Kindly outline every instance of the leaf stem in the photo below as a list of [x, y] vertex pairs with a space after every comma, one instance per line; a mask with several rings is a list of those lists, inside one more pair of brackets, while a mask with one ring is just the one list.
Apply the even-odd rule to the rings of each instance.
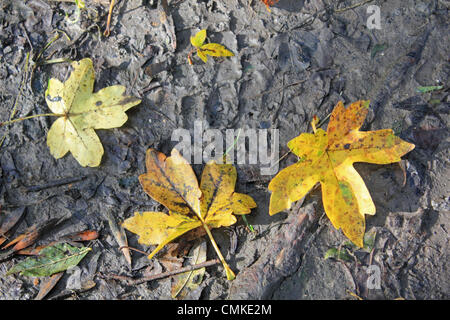
[[216, 252], [225, 269], [227, 277], [228, 280], [232, 280], [236, 277], [234, 273], [228, 265], [220, 251], [220, 250], [217, 244], [214, 239], [212, 234], [208, 226], [201, 216], [199, 214], [198, 216], [206, 232], [209, 237]]
[[28, 116], [26, 117], [18, 118], [11, 120], [3, 122], [0, 122], [0, 127], [2, 126], [11, 124], [17, 122], [34, 118], [41, 117], [52, 116], [59, 117], [64, 116], [64, 114], [46, 113], [42, 114], [40, 114]]
[[106, 27], [104, 32], [104, 36], [107, 37], [110, 35], [110, 26], [112, 14], [113, 9], [115, 4], [115, 0], [111, 0], [110, 3], [109, 12], [108, 14]]

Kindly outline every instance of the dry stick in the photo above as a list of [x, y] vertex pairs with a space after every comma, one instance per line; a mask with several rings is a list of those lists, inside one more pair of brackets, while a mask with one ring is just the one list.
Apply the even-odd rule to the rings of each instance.
[[26, 191], [29, 192], [37, 192], [46, 189], [60, 186], [77, 182], [85, 179], [88, 176], [82, 176], [80, 177], [76, 177], [64, 178], [59, 180], [53, 181], [51, 181], [42, 185], [37, 185], [26, 187]]
[[[302, 28], [303, 27], [314, 22], [319, 14], [323, 13], [332, 8], [332, 7], [333, 6], [329, 5], [328, 6], [321, 10], [317, 11], [311, 16], [305, 19], [300, 25], [294, 27], [289, 31], [291, 31]], [[365, 0], [365, 1], [340, 9], [334, 9], [333, 8], [332, 13], [341, 13], [349, 10], [354, 9], [368, 3], [374, 1], [372, 0]]]
[[46, 113], [42, 114], [33, 115], [16, 119], [3, 122], [0, 122], [0, 127], [6, 125], [21, 121], [38, 117], [44, 117], [51, 116], [60, 117], [65, 116], [64, 114]]
[[115, 2], [115, 0], [111, 0], [110, 4], [109, 11], [108, 15], [106, 28], [104, 32], [104, 36], [108, 37], [110, 34], [110, 25], [112, 14], [113, 9]]
[[192, 55], [195, 51], [197, 49], [193, 48], [195, 49], [191, 49], [187, 56], [189, 64], [192, 65], [193, 65], [192, 56]]
[[121, 249], [120, 250], [124, 256], [127, 263], [131, 271], [132, 262], [130, 252], [128, 248], [128, 241], [124, 230], [122, 226], [117, 224], [115, 218], [112, 213], [113, 212], [107, 211], [104, 214], [108, 221], [110, 228], [111, 231], [116, 241]]
[[339, 9], [334, 10], [335, 13], [339, 13], [353, 9], [368, 3], [374, 1], [372, 0], [367, 0], [363, 1], [359, 3], [357, 3], [351, 6], [345, 8]]
[[290, 84], [288, 84], [285, 86], [279, 87], [281, 88], [276, 88], [269, 90], [266, 91], [256, 95], [251, 98], [253, 99], [258, 98], [264, 95], [272, 93], [281, 91], [286, 89], [290, 87], [302, 84], [308, 80], [301, 80]]
[[[69, 40], [70, 42], [70, 39], [64, 31], [56, 30], [55, 29], [56, 34], [41, 50], [38, 54], [35, 59], [35, 63], [31, 70], [30, 75], [30, 84], [34, 83], [33, 82], [35, 72], [38, 67], [44, 64], [46, 64], [46, 61], [41, 62], [41, 58], [47, 49], [56, 41], [60, 38], [60, 32], [62, 32]], [[32, 85], [31, 88], [33, 90]]]
[[[68, 2], [75, 3], [75, 0], [49, 0], [47, 1], [60, 2]], [[93, 2], [103, 4], [108, 4], [108, 1], [106, 0], [92, 0]]]
[[121, 246], [120, 245], [119, 250], [122, 251], [122, 249], [129, 249], [140, 253], [144, 255], [148, 255], [146, 256], [150, 255], [146, 252], [133, 247], [131, 247], [127, 245], [128, 246]]
[[[7, 122], [0, 122], [0, 127], [9, 122], [11, 122], [17, 112], [17, 108], [19, 97], [21, 96], [23, 89], [23, 87], [26, 81], [28, 73], [28, 69], [30, 56], [30, 52], [28, 52], [26, 56], [26, 59], [24, 69], [24, 74], [21, 82], [19, 87], [19, 91], [17, 96], [14, 102], [12, 110], [10, 114], [9, 121]], [[0, 140], [0, 148], [1, 148], [6, 137], [9, 131], [9, 128], [8, 130], [3, 136]]]
[[[58, 32], [56, 32], [56, 34], [41, 50], [38, 54], [35, 60], [37, 61], [35, 62], [39, 62], [40, 59], [43, 54], [52, 44], [54, 42], [59, 39], [60, 36]], [[33, 72], [35, 70], [36, 66], [33, 68]]]
[[43, 65], [54, 64], [60, 63], [64, 63], [69, 62], [70, 64], [73, 60], [66, 58], [54, 58], [56, 59], [52, 59], [48, 60], [38, 63], [39, 66]]
[[221, 263], [219, 259], [212, 259], [214, 260], [209, 260], [203, 263], [198, 264], [181, 268], [173, 271], [168, 271], [154, 275], [144, 277], [137, 279], [130, 278], [130, 277], [111, 274], [109, 275], [105, 275], [107, 278], [126, 282], [130, 285], [137, 285], [146, 282], [164, 278], [175, 275], [181, 273], [188, 272], [202, 268], [213, 266]]
[[152, 112], [156, 113], [165, 118], [168, 120], [169, 120], [170, 124], [172, 124], [174, 128], [178, 128], [178, 127], [175, 122], [166, 115], [163, 113], [155, 109], [148, 109]]
[[277, 162], [270, 167], [271, 168], [272, 168], [276, 165], [288, 155], [292, 152], [291, 151], [287, 151], [284, 155], [279, 158]]
[[317, 128], [319, 128], [330, 118], [331, 114], [330, 112], [324, 119], [322, 119], [316, 127]]

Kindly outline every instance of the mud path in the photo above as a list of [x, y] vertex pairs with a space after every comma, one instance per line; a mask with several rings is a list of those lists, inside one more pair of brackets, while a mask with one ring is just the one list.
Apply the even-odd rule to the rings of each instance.
[[[25, 207], [25, 215], [16, 232], [20, 233], [34, 223], [64, 216], [70, 217], [41, 240], [46, 242], [62, 234], [87, 229], [100, 230], [101, 237], [91, 243], [93, 250], [80, 264], [78, 269], [65, 274], [52, 293], [56, 295], [67, 289], [80, 288], [85, 281], [94, 280], [96, 287], [73, 297], [81, 299], [170, 299], [170, 278], [130, 287], [101, 277], [102, 273], [132, 275], [157, 273], [163, 269], [158, 261], [132, 252], [133, 268], [131, 272], [114, 239], [104, 213], [110, 211], [119, 222], [137, 211], [161, 210], [161, 206], [143, 192], [136, 177], [145, 171], [145, 149], [152, 147], [167, 154], [177, 142], [171, 141], [173, 129], [184, 128], [194, 133], [194, 121], [199, 120], [204, 129], [279, 129], [280, 157], [286, 153], [288, 140], [306, 131], [313, 116], [324, 119], [340, 99], [346, 104], [361, 99], [371, 99], [372, 111], [364, 129], [392, 128], [403, 139], [416, 144], [415, 150], [406, 156], [403, 171], [398, 164], [383, 166], [360, 164], [356, 166], [367, 185], [378, 211], [374, 217], [367, 217], [367, 232], [377, 232], [372, 252], [350, 250], [351, 260], [323, 259], [329, 248], [341, 248], [346, 240], [340, 231], [336, 231], [323, 213], [320, 190], [314, 190], [304, 200], [303, 205], [272, 217], [268, 215], [269, 192], [266, 187], [272, 176], [261, 175], [258, 166], [238, 165], [238, 191], [251, 195], [259, 206], [247, 218], [257, 233], [250, 233], [242, 220], [228, 230], [214, 230], [214, 236], [238, 278], [232, 283], [227, 281], [220, 266], [210, 267], [201, 291], [193, 298], [208, 299], [244, 298], [289, 299], [351, 299], [350, 292], [367, 299], [448, 299], [450, 290], [449, 252], [449, 140], [448, 133], [450, 54], [448, 1], [378, 0], [346, 10], [358, 1], [280, 0], [269, 13], [260, 1], [234, 0], [172, 0], [166, 9], [158, 1], [136, 0], [118, 1], [113, 12], [110, 37], [103, 36], [109, 2], [86, 1], [88, 9], [78, 17], [73, 3], [41, 0], [18, 1], [0, 0], [0, 121], [8, 120], [15, 107], [17, 117], [48, 112], [44, 97], [48, 79], [54, 77], [65, 80], [70, 72], [68, 63], [36, 65], [40, 51], [42, 60], [92, 58], [96, 73], [96, 89], [116, 84], [127, 85], [128, 93], [142, 99], [141, 104], [127, 112], [129, 119], [122, 128], [97, 131], [106, 152], [99, 168], [82, 168], [70, 154], [59, 160], [52, 158], [46, 144], [46, 135], [54, 119], [39, 118], [0, 128], [0, 137], [5, 136], [0, 152], [0, 202], [3, 213]], [[208, 29], [208, 41], [221, 43], [236, 54], [233, 58], [211, 60], [205, 64], [196, 58], [191, 66], [186, 58], [191, 48], [189, 38], [201, 29]], [[0, 263], [0, 299], [33, 299], [38, 291], [31, 278], [3, 276], [19, 257]], [[368, 29], [368, 5], [377, 5], [381, 13], [380, 29]], [[367, 287], [373, 264], [380, 272], [380, 290]], [[429, 93], [417, 93], [418, 86], [440, 85], [445, 88]], [[281, 169], [297, 161], [293, 155], [288, 155], [278, 164]], [[129, 245], [145, 250], [133, 235], [128, 233]], [[208, 248], [208, 258], [216, 258], [213, 249]], [[198, 174], [202, 165], [195, 165]]]

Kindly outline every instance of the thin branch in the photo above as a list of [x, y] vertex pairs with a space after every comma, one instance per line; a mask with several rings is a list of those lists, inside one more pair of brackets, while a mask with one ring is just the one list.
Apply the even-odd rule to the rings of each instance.
[[202, 268], [213, 266], [221, 263], [220, 259], [212, 259], [214, 260], [209, 260], [203, 263], [198, 264], [181, 268], [173, 271], [168, 271], [154, 275], [144, 277], [136, 279], [126, 276], [111, 274], [104, 275], [105, 278], [117, 280], [126, 282], [129, 285], [136, 285], [155, 280], [164, 278], [178, 274], [188, 272]]
[[80, 177], [76, 177], [64, 178], [59, 180], [53, 181], [51, 181], [42, 185], [37, 185], [26, 187], [26, 191], [29, 192], [37, 192], [46, 189], [60, 186], [77, 182], [85, 179], [88, 176], [82, 176]]
[[374, 0], [367, 0], [360, 2], [345, 8], [339, 9], [335, 9], [334, 11], [335, 13], [339, 13], [344, 12], [349, 10], [354, 9], [361, 6], [373, 1]]
[[18, 122], [29, 119], [40, 117], [45, 117], [52, 116], [59, 117], [64, 116], [64, 114], [46, 113], [42, 114], [38, 114], [20, 118], [18, 118], [11, 120], [3, 122], [0, 122], [0, 127], [6, 125], [12, 124], [13, 123]]
[[107, 21], [106, 28], [103, 34], [104, 34], [105, 37], [108, 37], [110, 34], [110, 25], [112, 14], [113, 9], [115, 4], [115, 0], [111, 0], [110, 3], [109, 11]]

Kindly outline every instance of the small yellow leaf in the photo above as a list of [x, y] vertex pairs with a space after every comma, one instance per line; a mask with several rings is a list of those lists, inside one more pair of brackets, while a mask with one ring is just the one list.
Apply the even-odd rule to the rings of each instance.
[[[204, 29], [199, 31], [196, 35], [190, 38], [191, 43], [197, 50], [197, 55], [202, 61], [206, 63], [208, 55], [216, 57], [224, 57], [235, 56], [232, 52], [226, 49], [223, 45], [215, 43], [210, 43], [204, 44], [206, 37], [206, 30]], [[188, 55], [188, 60], [191, 65], [190, 55]]]
[[197, 48], [202, 46], [206, 39], [206, 29], [204, 29], [200, 31], [194, 36], [191, 36], [190, 39], [191, 44], [195, 47], [197, 47]]
[[124, 95], [125, 87], [118, 85], [105, 88], [93, 94], [94, 78], [94, 71], [92, 61], [87, 58], [71, 63], [74, 69], [68, 80], [63, 83], [56, 79], [50, 79], [45, 95], [47, 103], [52, 112], [61, 116], [52, 125], [47, 136], [47, 143], [53, 156], [57, 159], [63, 157], [67, 152], [71, 152], [80, 165], [94, 167], [99, 165], [104, 151], [101, 143], [94, 129], [104, 129], [120, 127], [127, 121], [126, 110], [140, 103], [139, 99]]
[[200, 59], [205, 63], [207, 62], [207, 57], [205, 53], [200, 49], [197, 49], [197, 54]]
[[200, 49], [204, 54], [216, 57], [225, 57], [234, 56], [234, 54], [230, 51], [226, 49], [223, 45], [215, 43], [210, 43], [202, 45]]

